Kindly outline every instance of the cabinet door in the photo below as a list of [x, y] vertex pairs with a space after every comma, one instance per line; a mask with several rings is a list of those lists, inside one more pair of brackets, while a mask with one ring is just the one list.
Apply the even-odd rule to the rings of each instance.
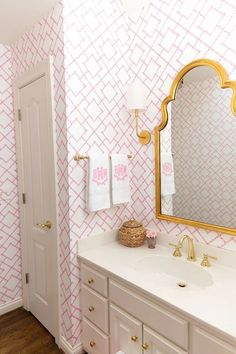
[[198, 327], [194, 327], [193, 330], [192, 348], [193, 347], [192, 353], [195, 354], [203, 354], [201, 353], [208, 354], [235, 354], [236, 352], [236, 346], [233, 346], [214, 336]]
[[143, 336], [143, 344], [142, 344], [144, 349], [143, 353], [152, 354], [186, 354], [188, 353], [184, 351], [161, 336], [152, 330], [145, 326], [144, 325]]
[[110, 305], [110, 331], [111, 353], [114, 354], [120, 350], [128, 354], [142, 354], [142, 323], [126, 313], [114, 305]]

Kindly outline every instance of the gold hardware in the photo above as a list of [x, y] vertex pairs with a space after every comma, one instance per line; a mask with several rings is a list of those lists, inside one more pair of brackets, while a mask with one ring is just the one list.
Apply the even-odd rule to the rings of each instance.
[[211, 265], [210, 260], [209, 262], [209, 258], [215, 260], [219, 259], [218, 258], [214, 256], [210, 256], [207, 254], [203, 254], [203, 259], [201, 263], [201, 266], [206, 267], [210, 267]]
[[96, 309], [92, 306], [89, 307], [89, 312], [91, 312], [95, 310]]
[[183, 247], [172, 243], [169, 243], [170, 246], [175, 247], [175, 251], [173, 252], [173, 256], [176, 257], [181, 257], [182, 255], [180, 249]]
[[18, 120], [21, 121], [22, 121], [22, 114], [21, 109], [18, 109]]
[[139, 114], [139, 110], [137, 109], [135, 109], [135, 113], [136, 127], [136, 134], [139, 139], [139, 141], [142, 145], [146, 145], [150, 143], [151, 137], [151, 136], [150, 132], [146, 130], [142, 131], [139, 134], [138, 124]]
[[[82, 155], [78, 153], [77, 152], [74, 156], [74, 160], [78, 162], [78, 161], [82, 160], [86, 160], [89, 159], [89, 156]], [[132, 155], [128, 155], [126, 156], [130, 159], [132, 159]], [[108, 157], [111, 159], [111, 156]]]
[[95, 281], [91, 278], [89, 279], [88, 280], [88, 284], [91, 284]]
[[204, 58], [202, 59], [198, 59], [191, 62], [182, 68], [178, 73], [173, 81], [170, 89], [169, 94], [162, 102], [161, 107], [161, 113], [162, 117], [161, 121], [159, 125], [155, 127], [155, 169], [156, 191], [156, 218], [159, 220], [164, 220], [169, 222], [173, 222], [179, 224], [183, 224], [199, 228], [201, 228], [219, 232], [226, 234], [230, 234], [232, 236], [236, 236], [236, 229], [231, 228], [212, 224], [199, 221], [195, 221], [185, 218], [164, 214], [161, 208], [161, 196], [160, 155], [161, 151], [160, 146], [160, 139], [161, 131], [167, 126], [168, 120], [168, 104], [175, 99], [177, 89], [179, 84], [186, 73], [195, 68], [202, 66], [212, 68], [217, 74], [220, 79], [220, 87], [223, 89], [227, 88], [231, 88], [232, 90], [231, 109], [234, 115], [236, 115], [236, 81], [230, 81], [229, 77], [227, 72], [221, 64], [216, 61], [209, 59]]
[[47, 222], [41, 224], [41, 223], [36, 224], [36, 226], [44, 230], [46, 229], [50, 230], [52, 227], [52, 222], [49, 220], [45, 221]]
[[25, 204], [26, 204], [26, 195], [24, 192], [22, 195], [22, 203]]
[[138, 337], [136, 336], [132, 336], [131, 339], [132, 341], [136, 342], [138, 339]]
[[147, 350], [149, 346], [147, 343], [143, 343], [142, 345], [142, 349], [145, 350]]
[[187, 259], [190, 261], [196, 261], [195, 249], [193, 241], [193, 239], [187, 235], [183, 235], [179, 241], [178, 245], [181, 249], [183, 246], [183, 244], [186, 239], [188, 242], [188, 254]]
[[93, 341], [90, 342], [90, 347], [93, 348], [94, 347], [96, 343]]

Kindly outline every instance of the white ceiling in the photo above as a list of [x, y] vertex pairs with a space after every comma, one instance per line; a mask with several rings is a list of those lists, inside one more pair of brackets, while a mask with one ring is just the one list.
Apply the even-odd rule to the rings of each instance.
[[0, 43], [5, 44], [11, 44], [15, 42], [22, 34], [28, 30], [38, 21], [51, 10], [58, 0], [0, 0]]

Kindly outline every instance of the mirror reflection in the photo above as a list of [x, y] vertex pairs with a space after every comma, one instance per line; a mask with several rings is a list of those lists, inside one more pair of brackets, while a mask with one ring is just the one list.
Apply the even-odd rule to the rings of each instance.
[[221, 89], [218, 75], [211, 67], [201, 66], [193, 69], [186, 74], [178, 85], [175, 100], [168, 104], [168, 126], [160, 132], [161, 158], [161, 213], [182, 218], [225, 227], [236, 228], [236, 118], [233, 114], [230, 107], [232, 96], [232, 89]]

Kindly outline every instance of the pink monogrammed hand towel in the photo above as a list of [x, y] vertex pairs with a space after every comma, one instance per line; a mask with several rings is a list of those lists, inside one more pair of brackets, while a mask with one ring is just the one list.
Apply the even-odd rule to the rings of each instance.
[[130, 200], [130, 185], [129, 172], [128, 163], [129, 163], [127, 155], [123, 154], [112, 154], [111, 156], [112, 174], [112, 201], [113, 205], [121, 204], [124, 203], [128, 203]]
[[110, 171], [109, 158], [108, 154], [99, 154], [101, 155], [94, 154], [89, 155], [88, 168], [88, 189], [87, 193], [88, 205], [88, 211], [93, 212], [110, 208], [111, 205], [110, 200]]

